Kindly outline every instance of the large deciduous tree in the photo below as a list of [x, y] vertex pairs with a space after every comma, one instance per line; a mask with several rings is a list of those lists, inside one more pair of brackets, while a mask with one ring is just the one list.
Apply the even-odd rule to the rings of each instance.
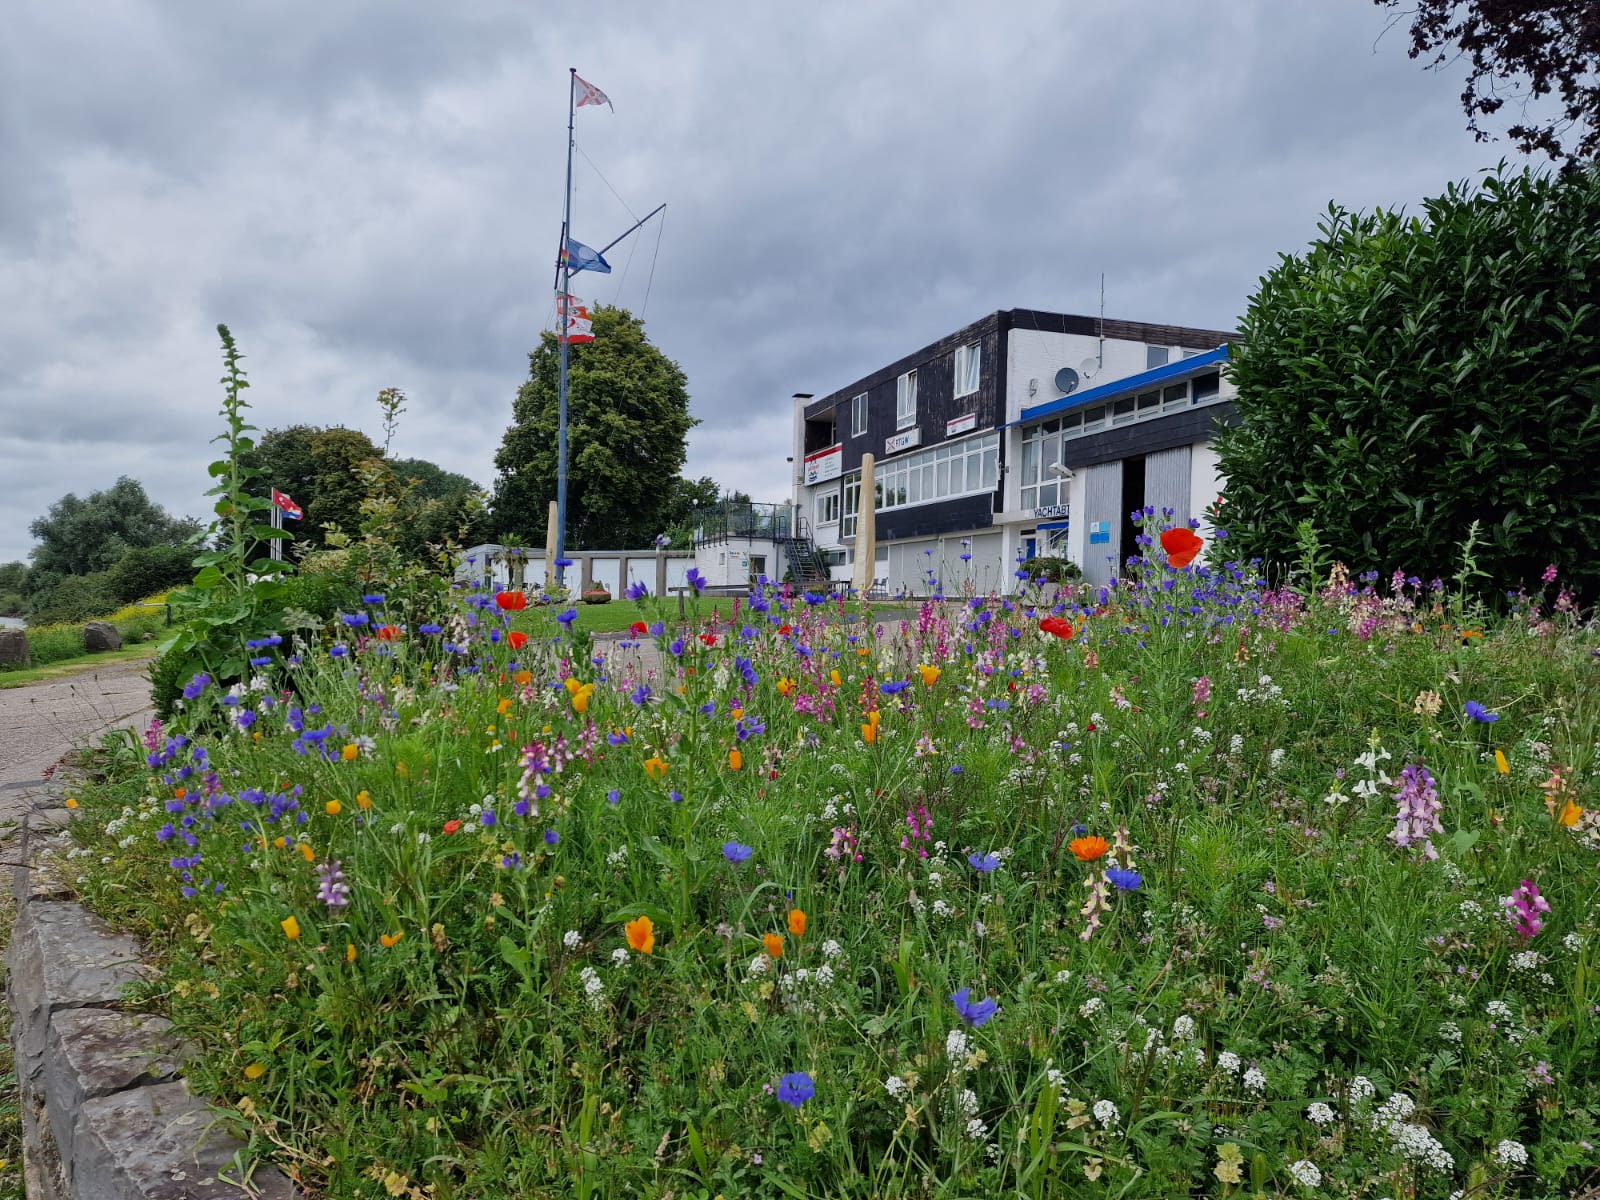
[[[687, 433], [697, 422], [689, 416], [687, 382], [682, 370], [646, 339], [642, 322], [625, 309], [601, 306], [592, 311], [594, 342], [570, 346], [569, 423], [568, 544], [573, 548], [629, 548], [647, 545], [668, 524], [677, 495], [676, 481], [685, 461]], [[549, 503], [557, 493], [557, 460], [559, 347], [555, 334], [546, 332], [530, 357], [530, 376], [515, 398], [512, 422], [497, 453], [493, 520], [501, 536], [528, 544], [543, 544]]]
[[264, 482], [286, 494], [303, 508], [304, 518], [286, 523], [299, 545], [319, 549], [325, 545], [326, 525], [336, 524], [347, 533], [354, 533], [360, 522], [360, 504], [366, 493], [357, 469], [365, 462], [383, 459], [383, 453], [365, 433], [347, 428], [297, 425], [267, 431], [245, 458], [248, 466], [265, 470]]
[[1220, 520], [1236, 538], [1229, 553], [1284, 563], [1294, 556], [1296, 523], [1309, 519], [1348, 566], [1447, 577], [1455, 571], [1471, 523], [1481, 525], [1477, 561], [1494, 587], [1536, 586], [1545, 565], [1555, 563], [1591, 598], [1600, 588], [1600, 268], [1600, 169], [1564, 175], [1494, 174], [1425, 202], [1420, 217], [1383, 210], [1361, 215], [1331, 206], [1309, 251], [1286, 256], [1262, 279], [1245, 315], [1231, 370], [1242, 424], [1219, 434], [1220, 467], [1228, 482]]
[[123, 475], [111, 488], [91, 493], [86, 500], [70, 493], [53, 504], [45, 515], [30, 523], [30, 532], [40, 542], [30, 553], [35, 573], [46, 576], [85, 575], [110, 569], [130, 550], [143, 547], [179, 545], [201, 528], [193, 519], [173, 517], [148, 497], [141, 482]]
[[[1374, 0], [1382, 8], [1403, 8], [1411, 20], [1410, 58], [1427, 58], [1430, 66], [1438, 66], [1464, 55], [1472, 67], [1460, 99], [1471, 130], [1481, 142], [1491, 137], [1479, 121], [1498, 113], [1510, 101], [1521, 116], [1505, 130], [1524, 153], [1542, 152], [1570, 167], [1600, 156], [1600, 4], [1594, 0]], [[1536, 116], [1542, 106], [1555, 105], [1555, 115]]]

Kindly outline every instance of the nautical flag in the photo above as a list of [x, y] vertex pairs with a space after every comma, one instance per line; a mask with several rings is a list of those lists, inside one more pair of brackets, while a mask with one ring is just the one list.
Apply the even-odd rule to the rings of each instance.
[[564, 332], [565, 340], [570, 344], [593, 342], [594, 338], [590, 314], [578, 297], [570, 295], [563, 296], [558, 293], [556, 298], [557, 318]]
[[299, 520], [303, 518], [303, 510], [287, 495], [272, 488], [271, 495], [272, 504], [281, 510], [286, 518]]
[[574, 78], [578, 90], [577, 107], [605, 104], [614, 112], [614, 106], [603, 91], [574, 74]]
[[612, 269], [600, 253], [574, 239], [569, 235], [566, 240], [566, 246], [561, 255], [561, 261], [571, 273], [587, 270], [608, 275]]

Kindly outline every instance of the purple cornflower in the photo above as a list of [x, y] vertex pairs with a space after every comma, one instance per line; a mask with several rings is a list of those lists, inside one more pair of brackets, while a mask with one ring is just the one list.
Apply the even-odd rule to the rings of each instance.
[[803, 1072], [793, 1072], [783, 1076], [779, 1083], [776, 1095], [780, 1101], [797, 1109], [805, 1102], [813, 1097], [815, 1093], [814, 1083], [810, 1076]]
[[1474, 700], [1465, 702], [1464, 712], [1475, 721], [1482, 723], [1493, 723], [1500, 719], [1499, 714], [1490, 712], [1480, 703]]
[[981, 1027], [991, 1019], [998, 1010], [998, 1001], [992, 997], [973, 1002], [970, 998], [970, 988], [963, 988], [949, 997], [964, 1021], [974, 1027]]
[[349, 627], [361, 627], [369, 624], [369, 618], [367, 613], [341, 614], [341, 620], [343, 624]]
[[1544, 924], [1540, 914], [1548, 914], [1551, 910], [1547, 901], [1542, 897], [1536, 884], [1531, 880], [1521, 880], [1514, 893], [1501, 899], [1501, 906], [1507, 917], [1516, 927], [1517, 933], [1525, 940], [1531, 939], [1540, 932]]
[[648, 685], [641, 683], [630, 693], [630, 699], [635, 705], [642, 706], [650, 700], [652, 693]]
[[624, 594], [627, 599], [636, 602], [645, 598], [650, 594], [647, 585], [640, 581], [635, 581], [629, 585]]
[[183, 697], [187, 700], [192, 700], [197, 698], [211, 682], [211, 677], [203, 672], [195, 675], [183, 690]]
[[968, 855], [969, 864], [978, 872], [986, 874], [995, 870], [1000, 866], [999, 856], [992, 852], [981, 854], [974, 852]]
[[1438, 852], [1431, 842], [1431, 834], [1444, 832], [1438, 816], [1442, 808], [1430, 771], [1420, 761], [1403, 768], [1401, 788], [1395, 795], [1398, 806], [1391, 838], [1401, 848], [1417, 847], [1424, 859], [1433, 860], [1438, 858]]
[[898, 681], [891, 681], [880, 684], [880, 692], [885, 695], [895, 695], [901, 693], [911, 686], [909, 680], [902, 680]]
[[348, 889], [338, 860], [333, 860], [328, 863], [319, 865], [319, 881], [318, 898], [330, 907], [343, 907], [349, 903]]
[[706, 581], [697, 568], [691, 568], [686, 572], [685, 581], [688, 586], [692, 587], [697, 595], [706, 585]]
[[1142, 883], [1142, 877], [1138, 871], [1120, 867], [1112, 867], [1107, 869], [1106, 874], [1107, 879], [1119, 890], [1128, 891], [1138, 890]]
[[557, 615], [556, 620], [570, 630], [578, 615], [576, 608], [571, 607]]
[[752, 847], [733, 841], [723, 844], [722, 850], [725, 858], [731, 863], [737, 864], [742, 863], [751, 857], [753, 853]]
[[560, 840], [560, 836], [557, 830], [552, 828], [546, 830], [543, 836], [546, 844], [552, 846], [558, 844]]
[[492, 810], [484, 810], [479, 817], [480, 824], [485, 827], [491, 827], [496, 825], [497, 819], [495, 812]]

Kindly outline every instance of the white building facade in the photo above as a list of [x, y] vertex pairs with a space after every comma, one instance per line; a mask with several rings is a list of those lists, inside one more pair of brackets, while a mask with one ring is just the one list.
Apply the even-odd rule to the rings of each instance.
[[823, 398], [794, 397], [795, 504], [835, 579], [850, 578], [861, 504], [860, 470], [863, 453], [875, 456], [877, 545], [872, 578], [880, 591], [912, 594], [1011, 591], [1019, 558], [1068, 557], [1093, 581], [1109, 580], [1134, 546], [1129, 512], [1148, 505], [1200, 520], [1219, 492], [1211, 440], [1218, 422], [1235, 419], [1225, 372], [1228, 332], [1023, 310], [998, 311]]

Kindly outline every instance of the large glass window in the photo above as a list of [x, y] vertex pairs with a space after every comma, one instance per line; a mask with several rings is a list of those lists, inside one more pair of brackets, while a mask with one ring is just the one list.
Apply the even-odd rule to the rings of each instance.
[[994, 490], [998, 479], [998, 432], [945, 444], [917, 454], [891, 459], [879, 464], [875, 470], [877, 509], [890, 509]]
[[954, 384], [953, 395], [957, 397], [976, 392], [979, 386], [980, 374], [980, 343], [975, 343], [959, 348], [955, 351], [953, 368]]
[[1052, 465], [1060, 462], [1061, 432], [1062, 421], [1052, 420], [1027, 430], [1024, 435], [1022, 450], [1020, 506], [1024, 509], [1061, 504], [1066, 500], [1060, 479], [1049, 470]]
[[858, 472], [845, 477], [842, 488], [842, 512], [840, 530], [840, 538], [850, 538], [856, 536], [860, 504], [861, 476]]
[[[1118, 426], [1213, 402], [1221, 398], [1219, 373], [1210, 372], [1186, 381], [1134, 395], [1119, 397], [1107, 404], [1076, 410], [1063, 414], [1059, 420], [1060, 436], [1065, 439], [1100, 432], [1110, 426]], [[1044, 430], [1055, 427], [1058, 422], [1048, 422], [1025, 432], [1022, 465], [1023, 507], [1035, 507], [1055, 502], [1041, 499], [1031, 504], [1026, 498], [1026, 489], [1031, 486], [1043, 487], [1049, 480], [1048, 468], [1058, 450], [1046, 444]], [[1037, 462], [1030, 458], [1029, 444], [1036, 446]]]
[[917, 398], [917, 372], [913, 370], [899, 377], [897, 387], [896, 429], [901, 431], [916, 424]]
[[840, 518], [840, 493], [836, 490], [828, 490], [817, 495], [815, 508], [817, 526], [837, 523]]
[[868, 404], [868, 396], [865, 392], [853, 397], [852, 401], [851, 432], [852, 436], [863, 436], [867, 430]]

